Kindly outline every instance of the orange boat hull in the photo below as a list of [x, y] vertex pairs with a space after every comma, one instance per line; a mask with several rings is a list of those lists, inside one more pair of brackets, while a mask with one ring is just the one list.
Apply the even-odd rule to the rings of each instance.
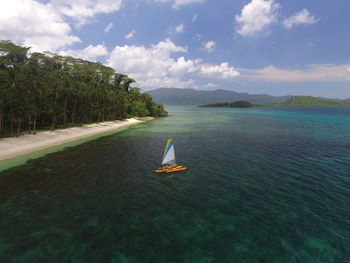
[[189, 168], [187, 168], [182, 166], [174, 165], [170, 165], [172, 166], [167, 166], [161, 167], [154, 171], [157, 173], [169, 173], [185, 170]]

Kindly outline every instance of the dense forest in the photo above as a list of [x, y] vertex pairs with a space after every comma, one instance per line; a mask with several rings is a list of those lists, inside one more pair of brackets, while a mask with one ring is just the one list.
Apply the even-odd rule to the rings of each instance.
[[33, 134], [38, 129], [48, 129], [52, 130], [56, 127], [65, 127], [79, 124], [121, 119], [137, 116], [163, 116], [167, 114], [162, 105], [156, 104], [148, 93], [140, 93], [140, 89], [130, 85], [136, 81], [126, 75], [117, 73], [114, 69], [101, 64], [71, 57], [61, 56], [47, 52], [41, 53], [35, 52], [31, 53], [30, 48], [16, 45], [9, 41], [0, 41], [0, 134], [5, 132], [20, 134], [23, 130]]
[[201, 105], [198, 107], [228, 107], [239, 108], [243, 108], [252, 107], [252, 104], [250, 102], [246, 101], [235, 101], [233, 102], [226, 102], [222, 103], [218, 102], [219, 103], [213, 103]]

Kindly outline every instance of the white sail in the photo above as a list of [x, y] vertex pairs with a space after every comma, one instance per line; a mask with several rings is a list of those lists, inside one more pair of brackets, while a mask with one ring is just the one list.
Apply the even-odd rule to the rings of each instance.
[[169, 139], [166, 147], [165, 150], [163, 158], [162, 165], [167, 164], [175, 164], [175, 156], [173, 140], [171, 139]]

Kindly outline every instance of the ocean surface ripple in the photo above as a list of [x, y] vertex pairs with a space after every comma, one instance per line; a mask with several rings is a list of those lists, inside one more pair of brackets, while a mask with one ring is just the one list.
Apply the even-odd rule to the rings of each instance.
[[[29, 262], [106, 262], [125, 263], [148, 262], [152, 263], [177, 262], [219, 263], [230, 262], [265, 263], [276, 262], [334, 263], [350, 262], [350, 109], [336, 108], [264, 108], [240, 109], [181, 107], [172, 106], [166, 109], [171, 113], [169, 117], [134, 126], [121, 133], [111, 135], [32, 160], [26, 164], [0, 173], [0, 262], [14, 263]], [[177, 162], [189, 168], [185, 171], [163, 176], [156, 175], [153, 170], [159, 167], [166, 140], [174, 137]]]

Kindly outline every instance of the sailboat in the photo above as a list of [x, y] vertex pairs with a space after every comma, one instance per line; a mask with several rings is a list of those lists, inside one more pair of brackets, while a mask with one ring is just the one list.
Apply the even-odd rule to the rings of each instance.
[[154, 171], [158, 173], [170, 173], [178, 171], [186, 170], [188, 168], [181, 166], [177, 165], [175, 161], [174, 141], [174, 140], [170, 138], [167, 142], [164, 153], [162, 163], [163, 166]]

